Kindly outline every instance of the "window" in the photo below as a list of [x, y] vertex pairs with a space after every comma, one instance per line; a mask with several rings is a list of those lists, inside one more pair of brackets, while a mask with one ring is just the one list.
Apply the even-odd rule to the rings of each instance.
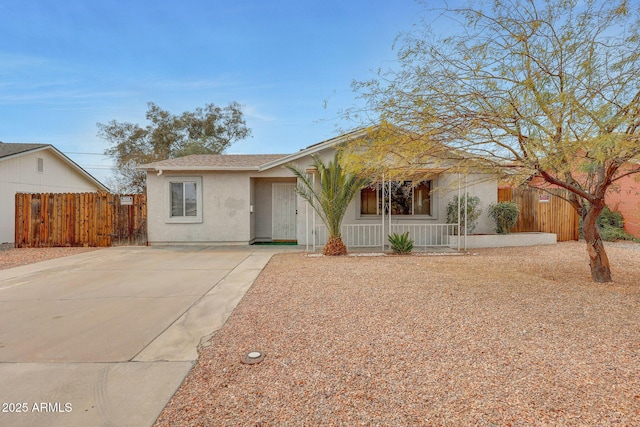
[[413, 188], [413, 211], [414, 215], [431, 215], [431, 181], [424, 181]]
[[169, 222], [202, 222], [202, 209], [201, 205], [202, 193], [202, 181], [200, 177], [187, 177], [183, 178], [169, 178], [168, 183], [169, 203]]
[[369, 187], [361, 190], [361, 214], [366, 215], [376, 215], [378, 212], [379, 200], [378, 195], [377, 184], [375, 188]]
[[[409, 181], [403, 182], [391, 182], [391, 215], [411, 216], [416, 215], [431, 215], [431, 181], [423, 181], [416, 185]], [[360, 211], [361, 215], [381, 215], [383, 195], [381, 184], [375, 184], [360, 191]], [[389, 184], [386, 182], [387, 190]], [[384, 213], [388, 213], [387, 209]]]
[[44, 171], [44, 159], [42, 158], [37, 158], [37, 172], [39, 173], [43, 173]]
[[197, 216], [197, 207], [196, 184], [195, 182], [171, 182], [171, 217], [182, 217]]

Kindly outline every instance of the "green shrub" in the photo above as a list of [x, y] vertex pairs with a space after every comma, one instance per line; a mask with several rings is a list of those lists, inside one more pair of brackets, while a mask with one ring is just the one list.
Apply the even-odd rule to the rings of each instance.
[[409, 232], [406, 232], [400, 235], [396, 233], [387, 237], [391, 245], [393, 252], [397, 254], [408, 254], [412, 252], [414, 241], [411, 239], [409, 239]]
[[611, 211], [609, 207], [605, 206], [597, 219], [597, 223], [600, 228], [610, 227], [615, 228], [624, 228], [624, 221], [623, 217], [621, 213], [617, 211]]
[[489, 214], [494, 220], [496, 224], [495, 231], [499, 234], [508, 234], [510, 229], [514, 227], [517, 221], [519, 213], [519, 208], [517, 204], [513, 202], [505, 202], [507, 201], [489, 205]]
[[[482, 212], [480, 205], [480, 199], [476, 196], [471, 197], [467, 195], [466, 210], [463, 208], [460, 209], [460, 224], [463, 225], [465, 221], [465, 215], [467, 219], [467, 232], [471, 234], [477, 225], [477, 221]], [[459, 204], [458, 197], [457, 194], [447, 206], [447, 224], [458, 224], [458, 213], [459, 211], [458, 206]], [[461, 199], [464, 200], [464, 195]]]
[[628, 240], [637, 241], [640, 240], [635, 238], [624, 230], [624, 229], [607, 226], [605, 226], [599, 229], [602, 240], [607, 241]]
[[605, 241], [628, 240], [639, 241], [624, 230], [624, 219], [621, 213], [617, 211], [611, 211], [607, 205], [605, 207], [598, 217], [597, 222], [601, 238]]

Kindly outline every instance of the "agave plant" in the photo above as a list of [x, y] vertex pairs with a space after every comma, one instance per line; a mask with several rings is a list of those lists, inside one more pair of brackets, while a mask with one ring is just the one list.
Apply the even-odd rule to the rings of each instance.
[[368, 184], [368, 180], [346, 171], [341, 167], [339, 155], [337, 152], [332, 160], [326, 165], [318, 155], [312, 156], [314, 167], [318, 170], [319, 180], [316, 186], [303, 170], [291, 164], [287, 166], [298, 179], [297, 193], [306, 200], [317, 213], [327, 228], [329, 235], [328, 240], [323, 250], [323, 255], [345, 255], [347, 251], [341, 236], [341, 225], [348, 206], [357, 194], [359, 190]]
[[413, 249], [414, 241], [409, 238], [409, 233], [408, 231], [402, 234], [394, 233], [388, 236], [388, 240], [394, 253], [403, 255], [411, 253]]

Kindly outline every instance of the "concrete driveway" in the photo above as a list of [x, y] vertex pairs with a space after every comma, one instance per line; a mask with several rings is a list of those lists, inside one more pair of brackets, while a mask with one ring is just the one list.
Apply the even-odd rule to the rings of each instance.
[[199, 343], [220, 328], [276, 250], [257, 248], [220, 249], [208, 247], [120, 247], [107, 249], [0, 271], [0, 422], [1, 426], [148, 426], [152, 424], [194, 364]]

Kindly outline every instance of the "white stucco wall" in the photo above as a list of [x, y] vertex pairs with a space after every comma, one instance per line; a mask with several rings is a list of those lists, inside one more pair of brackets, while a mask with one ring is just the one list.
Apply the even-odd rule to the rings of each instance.
[[[247, 244], [257, 240], [267, 240], [271, 238], [272, 219], [271, 214], [271, 185], [275, 182], [293, 182], [293, 174], [286, 168], [278, 167], [265, 172], [249, 171], [207, 171], [184, 173], [165, 172], [160, 176], [152, 172], [147, 174], [148, 232], [149, 244], [186, 243], [199, 244]], [[190, 177], [202, 178], [202, 221], [198, 223], [172, 223], [167, 220], [169, 216], [169, 193], [166, 185], [173, 177]]]
[[[31, 153], [26, 153], [21, 155], [0, 160], [0, 243], [13, 242], [15, 234], [15, 196], [16, 192], [29, 193], [63, 193], [94, 192], [99, 190], [98, 186], [70, 166], [49, 150], [43, 150]], [[43, 173], [37, 171], [38, 158], [43, 158]]]
[[473, 232], [475, 234], [489, 234], [494, 233], [495, 223], [488, 214], [489, 205], [497, 202], [497, 194], [498, 184], [496, 176], [481, 174], [459, 175], [446, 175], [440, 179], [440, 186], [438, 192], [438, 196], [441, 200], [439, 210], [442, 217], [442, 222], [446, 222], [446, 210], [448, 203], [452, 201], [454, 197], [458, 195], [458, 183], [460, 183], [461, 189], [461, 197], [464, 197], [465, 187], [469, 196], [479, 198], [482, 212], [477, 225]]
[[[250, 176], [245, 172], [165, 173], [159, 176], [153, 173], [147, 174], [148, 232], [148, 239], [150, 244], [166, 243], [214, 243], [245, 244], [249, 242], [251, 229], [249, 207], [251, 202], [250, 191]], [[168, 183], [172, 177], [202, 177], [202, 221], [197, 223], [173, 223], [168, 221], [170, 213]]]

